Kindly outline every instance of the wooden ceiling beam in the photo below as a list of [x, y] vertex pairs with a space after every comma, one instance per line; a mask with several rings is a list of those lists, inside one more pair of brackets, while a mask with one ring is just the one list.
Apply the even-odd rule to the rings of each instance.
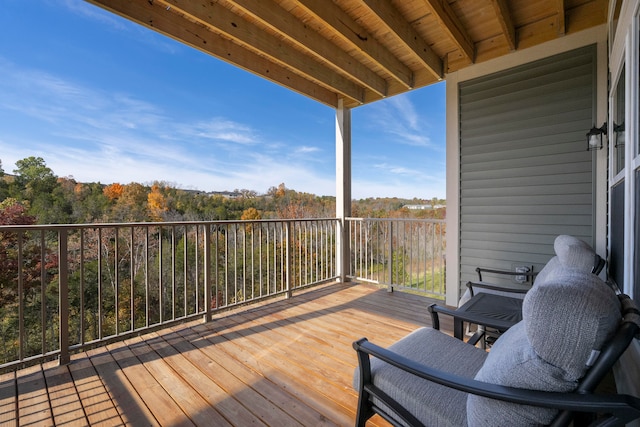
[[153, 30], [159, 32], [213, 56], [300, 93], [308, 97], [335, 108], [338, 106], [338, 95], [334, 92], [295, 73], [286, 68], [274, 63], [259, 55], [209, 30], [205, 26], [186, 19], [176, 20], [176, 13], [155, 2], [146, 0], [87, 0], [92, 3]]
[[296, 0], [300, 7], [303, 7], [310, 13], [330, 27], [345, 41], [349, 43], [385, 70], [395, 79], [408, 89], [414, 88], [414, 78], [412, 70], [403, 63], [397, 58], [360, 25], [334, 3], [326, 0]]
[[438, 79], [442, 79], [444, 75], [442, 59], [433, 51], [429, 45], [417, 32], [413, 27], [388, 0], [364, 0], [363, 3], [376, 15], [381, 19], [384, 25], [404, 43], [406, 47], [413, 51], [427, 69]]
[[447, 33], [450, 39], [454, 42], [465, 57], [471, 62], [475, 62], [475, 47], [471, 38], [449, 4], [446, 0], [424, 0], [429, 6], [442, 27]]
[[510, 50], [514, 52], [517, 48], [516, 32], [512, 17], [507, 4], [507, 0], [490, 0], [493, 6], [497, 17]]
[[560, 37], [566, 34], [566, 21], [565, 4], [565, 0], [555, 0], [555, 6], [557, 14], [557, 32]]
[[383, 97], [388, 95], [387, 81], [344, 51], [336, 48], [334, 44], [314, 31], [285, 10], [269, 2], [250, 0], [227, 0], [232, 4], [259, 21], [266, 26], [282, 35], [291, 43], [313, 55], [326, 61], [338, 70], [345, 73], [365, 87]]
[[211, 29], [212, 32], [219, 32], [247, 49], [266, 56], [271, 60], [291, 69], [344, 96], [364, 104], [365, 93], [364, 88], [309, 57], [293, 47], [232, 12], [218, 3], [212, 2], [198, 2], [174, 0], [154, 0], [166, 6], [176, 9], [181, 13]]

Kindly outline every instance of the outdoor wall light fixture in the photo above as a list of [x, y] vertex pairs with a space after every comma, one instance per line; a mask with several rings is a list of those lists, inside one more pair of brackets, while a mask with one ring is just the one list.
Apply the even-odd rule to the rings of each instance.
[[603, 148], [603, 135], [607, 135], [607, 123], [605, 122], [600, 128], [592, 127], [590, 131], [586, 134], [587, 140], [587, 151], [595, 150], [599, 150]]
[[625, 142], [625, 129], [624, 122], [620, 124], [619, 125], [614, 123], [614, 128], [613, 128], [615, 136], [615, 147], [619, 147], [624, 146]]

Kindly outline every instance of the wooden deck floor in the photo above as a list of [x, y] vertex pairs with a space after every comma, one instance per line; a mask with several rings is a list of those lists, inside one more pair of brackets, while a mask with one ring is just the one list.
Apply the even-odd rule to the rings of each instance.
[[[293, 297], [220, 314], [210, 323], [190, 323], [75, 355], [68, 366], [57, 366], [53, 363], [36, 366], [0, 376], [0, 426], [83, 426], [151, 425], [172, 426], [352, 426], [354, 422], [357, 396], [351, 386], [352, 374], [357, 362], [351, 342], [364, 336], [378, 344], [387, 346], [417, 327], [430, 322], [426, 308], [430, 299], [398, 292], [390, 293], [372, 286], [359, 284], [330, 284], [297, 293]], [[387, 425], [380, 418], [374, 418], [370, 425]], [[442, 326], [451, 331], [451, 323]]]

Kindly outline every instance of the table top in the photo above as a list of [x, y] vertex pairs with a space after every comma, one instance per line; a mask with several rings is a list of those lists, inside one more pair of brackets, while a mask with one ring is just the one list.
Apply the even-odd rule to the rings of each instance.
[[481, 319], [486, 318], [489, 323], [494, 324], [497, 322], [506, 329], [507, 329], [522, 320], [522, 306], [523, 300], [520, 298], [515, 298], [482, 292], [475, 295], [463, 305], [455, 311], [462, 312], [472, 315], [478, 321], [473, 323], [483, 324]]

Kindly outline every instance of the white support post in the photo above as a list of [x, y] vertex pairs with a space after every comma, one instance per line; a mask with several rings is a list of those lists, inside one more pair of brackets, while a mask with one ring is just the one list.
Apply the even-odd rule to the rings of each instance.
[[343, 99], [340, 99], [336, 111], [336, 217], [339, 221], [339, 226], [336, 234], [336, 273], [340, 282], [347, 282], [350, 268], [350, 258], [349, 225], [345, 219], [351, 215], [351, 109], [344, 107]]

